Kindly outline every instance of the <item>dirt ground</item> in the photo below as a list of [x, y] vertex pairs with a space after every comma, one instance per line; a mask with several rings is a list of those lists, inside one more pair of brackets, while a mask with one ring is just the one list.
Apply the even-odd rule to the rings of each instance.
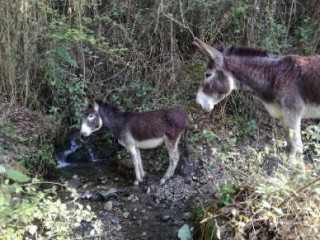
[[[241, 154], [249, 146], [257, 150], [261, 150], [279, 136], [283, 137], [278, 129], [279, 125], [276, 121], [266, 118], [258, 124], [260, 128], [237, 129], [237, 124], [230, 125], [226, 120], [215, 124], [209, 114], [202, 117], [201, 113], [193, 119], [199, 119], [193, 125], [188, 137], [190, 154], [188, 160], [183, 158], [178, 169], [174, 177], [161, 186], [159, 182], [167, 166], [167, 154], [162, 150], [151, 150], [142, 152], [142, 158], [147, 174], [145, 181], [138, 186], [133, 186], [134, 175], [132, 169], [123, 166], [117, 162], [119, 153], [125, 154], [123, 149], [114, 155], [97, 162], [84, 161], [76, 162], [69, 166], [59, 169], [56, 178], [52, 180], [61, 182], [76, 190], [78, 201], [89, 204], [103, 223], [104, 232], [100, 239], [118, 240], [122, 239], [139, 240], [149, 239], [160, 240], [178, 239], [178, 231], [184, 224], [188, 224], [195, 237], [200, 233], [199, 221], [196, 217], [201, 209], [205, 210], [215, 198], [214, 190], [220, 183], [233, 180], [229, 170], [215, 154], [213, 149], [223, 149], [225, 143], [229, 144], [234, 137], [237, 141], [230, 147], [235, 149]], [[43, 131], [42, 137], [49, 133], [50, 125], [45, 121], [45, 117], [32, 113], [23, 107], [15, 107], [9, 117], [9, 122], [0, 130], [1, 156], [1, 163], [10, 164], [15, 164], [18, 156], [23, 152], [32, 152], [37, 151], [37, 146], [31, 143], [28, 139], [32, 137], [39, 137], [39, 129]], [[267, 159], [265, 165], [266, 171], [271, 171], [276, 164], [272, 159]], [[90, 222], [84, 223], [81, 230], [85, 235], [90, 229]], [[2, 104], [0, 109], [3, 113], [7, 106]], [[227, 125], [232, 127], [226, 129]]]

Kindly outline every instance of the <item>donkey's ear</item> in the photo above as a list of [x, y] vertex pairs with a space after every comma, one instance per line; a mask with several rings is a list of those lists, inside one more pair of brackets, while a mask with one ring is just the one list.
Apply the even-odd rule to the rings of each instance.
[[216, 65], [221, 66], [223, 65], [223, 54], [214, 48], [204, 42], [198, 38], [195, 37], [193, 42], [192, 44], [197, 47], [202, 54], [206, 57], [213, 60], [216, 64]]
[[89, 106], [89, 101], [88, 97], [83, 96], [81, 97], [83, 101], [85, 106]]
[[94, 111], [97, 112], [99, 111], [99, 103], [95, 101], [94, 102]]

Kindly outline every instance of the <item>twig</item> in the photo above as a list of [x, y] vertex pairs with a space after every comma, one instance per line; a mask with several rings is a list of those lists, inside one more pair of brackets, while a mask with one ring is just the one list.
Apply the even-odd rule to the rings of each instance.
[[32, 183], [29, 183], [21, 185], [22, 186], [26, 186], [38, 184], [47, 184], [58, 185], [63, 187], [67, 187], [66, 186], [65, 184], [61, 184], [56, 182], [36, 182]]
[[177, 20], [172, 17], [172, 14], [168, 14], [164, 12], [163, 1], [164, 0], [161, 0], [160, 5], [159, 3], [158, 14], [157, 23], [155, 31], [156, 31], [158, 26], [159, 14], [162, 13], [162, 15], [174, 22], [180, 26], [188, 30], [194, 38], [194, 35], [191, 29], [187, 23], [187, 22], [184, 18], [182, 8], [182, 4], [179, 0], [179, 4], [181, 17], [183, 22], [181, 24], [181, 22]]
[[315, 183], [320, 180], [320, 177], [319, 177], [317, 178], [304, 186], [299, 189], [295, 192], [296, 193], [289, 196], [289, 197], [285, 199], [282, 203], [278, 205], [278, 208], [281, 208], [284, 204], [285, 203], [292, 199], [293, 198], [295, 198], [300, 195], [296, 194], [297, 193], [301, 192], [302, 191], [309, 187]]

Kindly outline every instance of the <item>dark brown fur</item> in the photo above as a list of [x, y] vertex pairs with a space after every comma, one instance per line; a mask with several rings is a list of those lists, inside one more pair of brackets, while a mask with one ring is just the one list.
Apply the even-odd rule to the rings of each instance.
[[290, 159], [294, 160], [297, 152], [302, 153], [301, 129], [301, 119], [306, 118], [320, 118], [320, 56], [306, 57], [295, 55], [291, 55], [275, 57], [270, 57], [267, 51], [259, 49], [235, 48], [226, 49], [224, 48], [214, 48], [197, 38], [194, 38], [193, 44], [198, 48], [200, 52], [209, 59], [204, 79], [200, 84], [196, 100], [206, 111], [211, 111], [214, 107], [217, 104], [234, 90], [240, 89], [249, 92], [260, 100], [272, 116], [280, 119], [287, 131], [288, 153]]
[[170, 164], [163, 178], [161, 179], [160, 184], [164, 184], [166, 180], [173, 176], [175, 170], [179, 160], [179, 154], [178, 145], [181, 134], [187, 127], [189, 123], [188, 116], [185, 112], [177, 108], [162, 109], [146, 112], [124, 112], [108, 104], [101, 101], [96, 101], [86, 109], [81, 128], [81, 134], [88, 137], [93, 132], [99, 130], [104, 124], [108, 129], [119, 141], [119, 143], [127, 149], [131, 155], [136, 176], [135, 185], [138, 185], [142, 181], [145, 174], [143, 167], [140, 153], [140, 149], [154, 148], [159, 146], [164, 142], [168, 151]]
[[188, 115], [183, 111], [179, 109], [175, 108], [163, 109], [145, 112], [124, 112], [106, 103], [99, 102], [99, 112], [102, 118], [105, 125], [115, 137], [122, 141], [125, 140], [123, 137], [125, 133], [129, 130], [134, 138], [139, 141], [147, 140], [148, 139], [162, 137], [164, 132], [170, 139], [175, 139], [180, 136], [181, 132], [188, 126]]
[[233, 46], [229, 48], [227, 48], [221, 45], [216, 45], [215, 48], [220, 51], [223, 55], [227, 56], [250, 57], [266, 57], [270, 56], [269, 52], [267, 50], [259, 48], [241, 47], [235, 47]]
[[320, 104], [320, 96], [319, 92], [320, 86], [320, 57], [303, 57], [295, 55], [290, 55], [278, 58], [254, 57], [236, 57], [232, 56], [224, 58], [225, 65], [225, 69], [229, 71], [239, 80], [241, 84], [249, 86], [251, 88], [250, 92], [265, 101], [270, 102], [275, 100], [284, 94], [294, 97], [301, 94], [302, 99], [306, 103]]

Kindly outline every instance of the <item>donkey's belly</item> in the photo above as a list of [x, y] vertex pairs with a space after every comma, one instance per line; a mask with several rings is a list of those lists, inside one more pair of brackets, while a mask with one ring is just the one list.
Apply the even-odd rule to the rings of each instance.
[[320, 106], [314, 105], [306, 105], [306, 107], [303, 114], [303, 118], [320, 118]]
[[283, 115], [281, 109], [280, 105], [276, 103], [270, 103], [262, 102], [265, 107], [271, 116], [276, 118], [281, 119]]
[[148, 149], [155, 148], [159, 146], [164, 143], [164, 139], [163, 137], [161, 138], [157, 138], [151, 139], [140, 141], [135, 141], [135, 146], [138, 148], [144, 149]]

